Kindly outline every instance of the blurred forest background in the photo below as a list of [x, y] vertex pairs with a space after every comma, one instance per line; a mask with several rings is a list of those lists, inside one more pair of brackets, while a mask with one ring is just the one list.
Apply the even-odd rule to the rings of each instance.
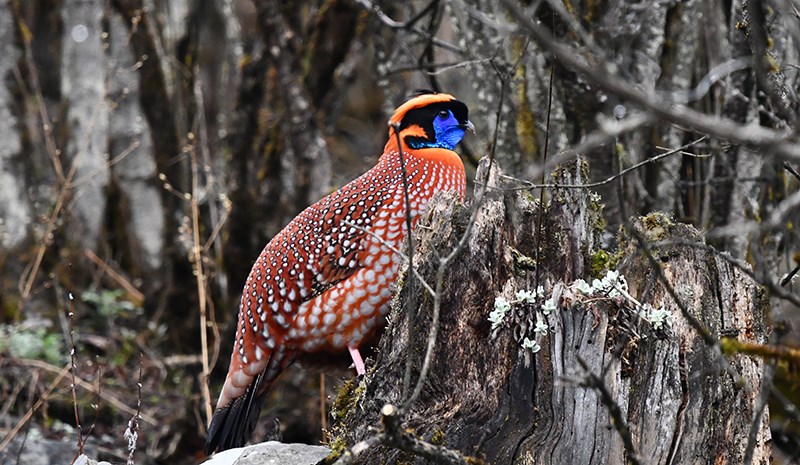
[[[371, 167], [381, 154], [392, 109], [418, 89], [444, 90], [468, 104], [477, 132], [459, 147], [469, 174], [493, 146], [501, 168], [533, 193], [556, 163], [578, 156], [587, 161], [607, 218], [605, 245], [611, 255], [622, 219], [659, 210], [707, 232], [708, 243], [750, 263], [771, 300], [772, 343], [799, 346], [797, 307], [784, 298], [796, 292], [790, 278], [780, 283], [800, 262], [798, 226], [800, 148], [797, 142], [800, 3], [795, 0], [507, 0], [416, 0], [409, 2], [349, 0], [0, 0], [0, 439], [0, 454], [8, 464], [32, 443], [65, 444], [68, 453], [76, 453], [75, 405], [88, 446], [117, 462], [129, 456], [122, 435], [141, 401], [138, 463], [192, 463], [201, 457], [206, 421], [227, 369], [241, 288], [252, 263], [266, 242], [303, 208]], [[353, 375], [344, 362], [340, 372], [290, 369], [273, 390], [256, 435], [292, 442], [323, 442], [320, 395], [329, 402], [339, 381]], [[771, 411], [774, 441], [791, 457], [799, 457], [798, 424], [782, 413], [799, 400], [797, 368], [778, 363]], [[532, 24], [552, 36], [552, 44], [530, 35]], [[74, 401], [69, 370], [73, 343], [76, 388]], [[552, 58], [558, 49], [573, 57], [573, 62]]]

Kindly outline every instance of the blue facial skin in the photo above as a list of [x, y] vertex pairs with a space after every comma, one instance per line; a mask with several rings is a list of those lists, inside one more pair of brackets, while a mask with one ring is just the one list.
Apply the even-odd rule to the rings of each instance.
[[457, 144], [461, 141], [465, 134], [465, 131], [462, 126], [453, 115], [451, 111], [447, 111], [446, 117], [442, 114], [436, 116], [433, 121], [433, 126], [435, 133], [435, 141], [416, 141], [409, 145], [414, 149], [427, 148], [441, 148], [453, 150]]

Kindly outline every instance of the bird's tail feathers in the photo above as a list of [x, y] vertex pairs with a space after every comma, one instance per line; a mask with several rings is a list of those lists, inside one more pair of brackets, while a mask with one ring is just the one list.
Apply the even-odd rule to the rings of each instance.
[[245, 392], [225, 405], [215, 410], [208, 431], [205, 451], [207, 456], [215, 452], [243, 446], [249, 439], [257, 423], [264, 399], [274, 381], [283, 369], [294, 359], [281, 351], [273, 351], [265, 368], [252, 379]]

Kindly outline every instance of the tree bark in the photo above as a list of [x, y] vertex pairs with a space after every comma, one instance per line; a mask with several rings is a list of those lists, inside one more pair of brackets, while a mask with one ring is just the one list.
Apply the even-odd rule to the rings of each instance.
[[[0, 138], [3, 142], [0, 146], [0, 183], [3, 187], [0, 191], [0, 257], [4, 255], [2, 251], [15, 248], [26, 238], [32, 218], [30, 204], [25, 192], [24, 182], [18, 179], [19, 166], [23, 164], [21, 158], [22, 145], [19, 130], [20, 123], [12, 93], [6, 85], [0, 85]], [[5, 80], [12, 72], [20, 56], [19, 50], [14, 45], [14, 29], [12, 9], [9, 1], [1, 1], [0, 6], [0, 76]], [[0, 262], [4, 261], [1, 257]]]
[[[629, 283], [628, 293], [641, 303], [668, 310], [671, 323], [658, 327], [639, 315], [635, 305], [624, 299], [585, 295], [576, 290], [575, 280], [604, 276], [604, 254], [597, 244], [602, 212], [594, 195], [584, 190], [559, 190], [542, 206], [526, 192], [490, 190], [478, 210], [472, 233], [456, 264], [446, 271], [438, 335], [429, 372], [421, 397], [407, 411], [402, 428], [427, 441], [437, 443], [491, 463], [678, 463], [742, 463], [752, 427], [754, 463], [769, 463], [771, 450], [768, 414], [755, 415], [764, 402], [759, 399], [763, 361], [745, 356], [724, 357], [693, 328], [644, 254], [647, 248], [659, 260], [666, 280], [693, 315], [715, 338], [725, 335], [750, 343], [766, 339], [762, 312], [768, 304], [753, 281], [712, 251], [684, 244], [702, 244], [702, 236], [690, 226], [673, 223], [658, 213], [636, 220], [636, 233], [621, 237], [620, 270]], [[375, 434], [383, 404], [403, 405], [403, 377], [407, 356], [411, 356], [417, 379], [432, 321], [432, 298], [420, 290], [415, 300], [420, 303], [416, 321], [407, 321], [405, 289], [397, 299], [373, 366], [357, 389], [345, 389], [339, 400], [338, 440], [350, 446]], [[449, 196], [439, 196], [417, 231], [415, 255], [420, 273], [431, 283], [439, 260], [458, 243], [469, 221], [469, 210]], [[426, 463], [421, 459], [384, 447], [372, 447], [358, 455], [358, 463]], [[497, 297], [506, 297], [512, 308], [496, 330], [488, 319]], [[582, 181], [585, 166], [574, 164], [557, 172], [559, 182], [570, 184]], [[517, 290], [534, 290], [541, 284], [546, 292], [533, 303], [515, 302]], [[547, 316], [542, 310], [542, 301], [556, 295], [557, 309]], [[549, 325], [546, 336], [533, 331], [537, 322]], [[583, 364], [602, 381], [602, 388], [592, 382]], [[536, 354], [524, 346], [534, 340], [542, 347]], [[612, 421], [610, 410], [618, 407], [622, 421]], [[628, 426], [628, 445], [621, 431]], [[634, 238], [645, 237], [645, 248]], [[683, 245], [666, 243], [677, 238]]]
[[107, 65], [105, 61], [102, 33], [103, 7], [100, 1], [71, 1], [62, 4], [63, 37], [61, 94], [68, 100], [66, 115], [68, 136], [67, 145], [67, 156], [75, 170], [75, 178], [68, 181], [76, 186], [73, 194], [74, 214], [71, 218], [72, 238], [82, 247], [95, 250], [101, 237], [102, 222], [107, 201], [106, 194], [110, 176], [107, 140], [108, 136], [109, 110], [106, 100]]

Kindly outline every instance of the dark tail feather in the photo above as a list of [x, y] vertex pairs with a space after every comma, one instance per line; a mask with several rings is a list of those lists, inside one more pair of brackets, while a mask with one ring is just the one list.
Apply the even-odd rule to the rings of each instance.
[[206, 456], [215, 452], [243, 446], [247, 442], [255, 427], [259, 417], [264, 397], [268, 389], [260, 389], [264, 376], [263, 372], [257, 376], [244, 395], [236, 399], [231, 403], [224, 407], [216, 409], [213, 415], [211, 424], [209, 427], [205, 450]]

